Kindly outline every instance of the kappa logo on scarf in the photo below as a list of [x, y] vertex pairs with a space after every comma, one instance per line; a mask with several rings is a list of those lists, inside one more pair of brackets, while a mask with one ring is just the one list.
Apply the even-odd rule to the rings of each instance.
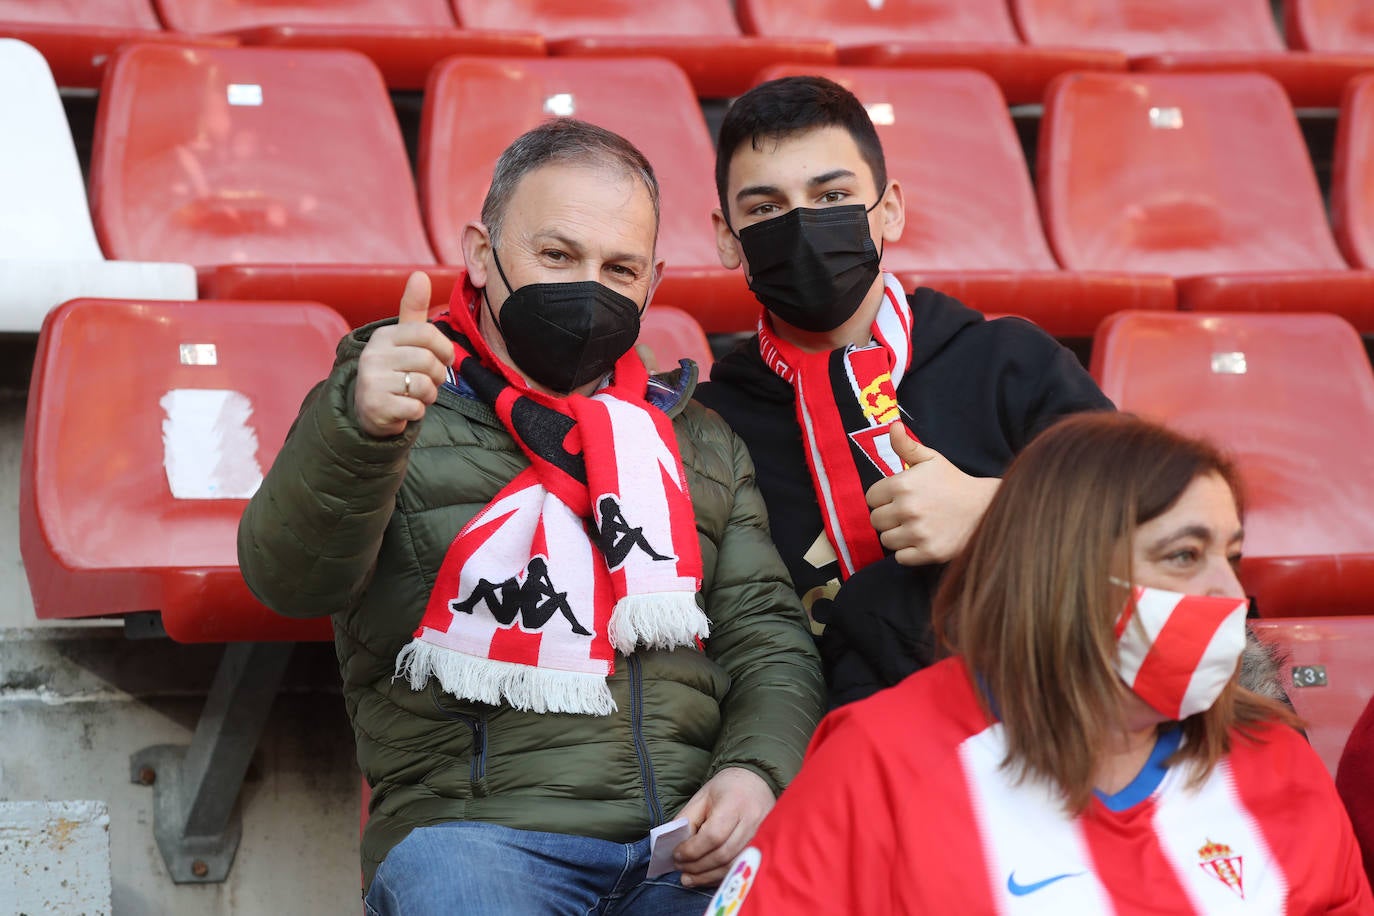
[[621, 566], [634, 548], [638, 547], [654, 561], [676, 561], [676, 557], [658, 553], [650, 544], [641, 527], [631, 527], [626, 521], [619, 501], [615, 495], [606, 494], [596, 501], [598, 524], [595, 534], [597, 545], [601, 551], [610, 570], [614, 571]]
[[497, 585], [484, 578], [480, 579], [465, 599], [449, 601], [449, 609], [454, 613], [473, 614], [476, 606], [481, 603], [492, 617], [503, 627], [511, 627], [519, 616], [521, 629], [530, 632], [541, 630], [555, 613], [561, 613], [568, 621], [573, 633], [584, 636], [592, 635], [576, 618], [567, 599], [567, 592], [557, 591], [548, 574], [547, 556], [536, 556], [531, 558], [521, 575], [509, 578]]
[[455, 292], [447, 328], [459, 358], [447, 384], [456, 389], [460, 381], [491, 408], [530, 464], [502, 487], [456, 535], [444, 555], [413, 639], [397, 653], [396, 674], [420, 691], [433, 676], [452, 696], [529, 711], [608, 715], [618, 708], [605, 679], [613, 674], [617, 653], [696, 646], [710, 634], [710, 622], [697, 600], [703, 574], [694, 513], [671, 419], [647, 399], [649, 375], [634, 350], [626, 351], [596, 395], [560, 398], [531, 391], [517, 373], [489, 351], [473, 319], [479, 293], [467, 284]]

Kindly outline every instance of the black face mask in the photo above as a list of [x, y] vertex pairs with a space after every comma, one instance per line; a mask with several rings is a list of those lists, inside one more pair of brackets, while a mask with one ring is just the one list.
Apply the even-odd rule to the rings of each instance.
[[790, 325], [811, 332], [826, 332], [837, 328], [855, 314], [878, 274], [881, 254], [872, 241], [867, 215], [873, 208], [858, 204], [818, 209], [796, 208], [785, 214], [742, 229], [738, 235], [751, 276], [749, 285], [758, 300], [775, 316]]
[[483, 288], [483, 295], [489, 314], [502, 335], [509, 355], [524, 375], [553, 391], [565, 394], [608, 373], [619, 358], [633, 346], [639, 334], [642, 308], [630, 299], [595, 281], [529, 284], [515, 290], [508, 281], [493, 246], [493, 260], [509, 294], [502, 311], [504, 321], [498, 319]]

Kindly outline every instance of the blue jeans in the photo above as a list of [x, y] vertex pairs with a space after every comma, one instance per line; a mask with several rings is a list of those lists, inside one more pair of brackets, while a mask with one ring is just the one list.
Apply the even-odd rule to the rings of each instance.
[[364, 902], [368, 916], [416, 916], [462, 914], [485, 916], [539, 916], [543, 914], [644, 916], [702, 916], [715, 889], [683, 888], [677, 871], [646, 880], [649, 855], [648, 838], [628, 845], [571, 835], [520, 830], [484, 823], [459, 821], [417, 828], [389, 852], [375, 875]]

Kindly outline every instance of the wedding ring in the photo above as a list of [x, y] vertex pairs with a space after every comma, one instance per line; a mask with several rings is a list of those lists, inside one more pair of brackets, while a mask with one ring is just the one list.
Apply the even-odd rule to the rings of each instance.
[[403, 376], [403, 395], [407, 397], [411, 396], [411, 372], [405, 372]]

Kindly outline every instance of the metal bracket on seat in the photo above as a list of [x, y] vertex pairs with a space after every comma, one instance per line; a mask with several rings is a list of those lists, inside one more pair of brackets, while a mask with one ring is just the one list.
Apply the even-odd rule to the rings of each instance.
[[189, 746], [155, 745], [136, 751], [130, 758], [132, 782], [154, 788], [154, 835], [174, 883], [222, 883], [227, 877], [240, 841], [241, 825], [236, 805], [249, 763], [255, 751], [295, 643], [235, 643], [227, 644]]

